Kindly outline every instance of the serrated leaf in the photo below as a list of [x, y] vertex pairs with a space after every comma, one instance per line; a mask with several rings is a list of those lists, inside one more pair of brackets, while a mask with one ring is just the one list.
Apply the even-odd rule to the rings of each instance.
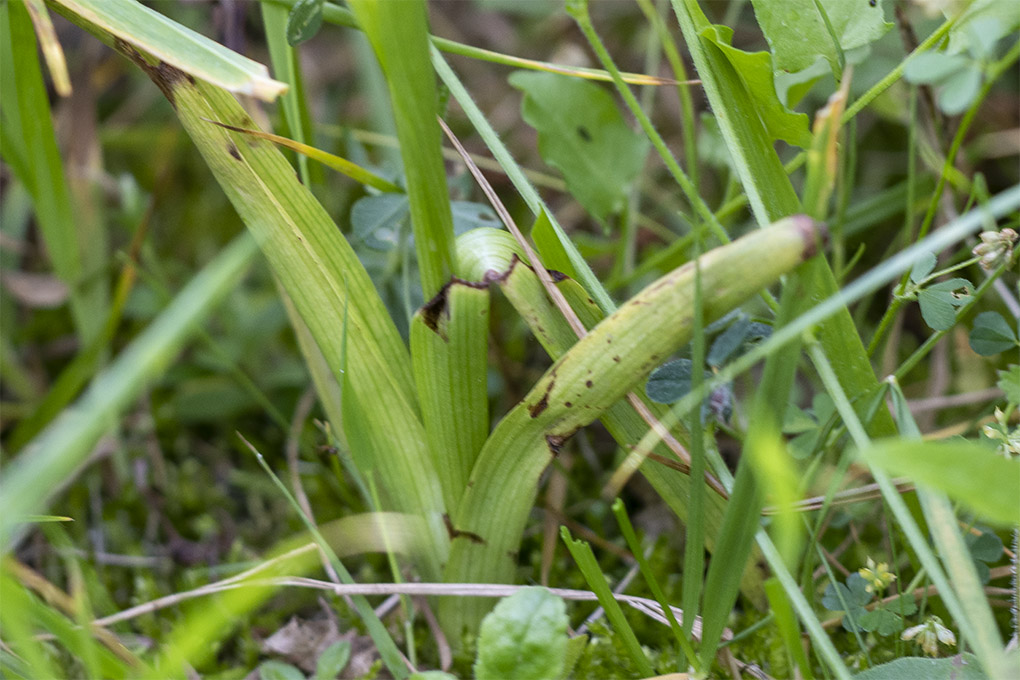
[[911, 270], [910, 276], [910, 280], [915, 283], [919, 283], [933, 271], [937, 261], [936, 256], [932, 253], [924, 253], [915, 263]]
[[516, 72], [509, 77], [510, 84], [523, 92], [522, 113], [524, 120], [538, 132], [539, 151], [544, 161], [562, 172], [569, 191], [595, 218], [602, 222], [621, 209], [630, 186], [640, 173], [649, 147], [647, 139], [631, 130], [624, 121], [613, 99], [605, 89], [584, 80], [546, 73]]
[[298, 45], [308, 40], [318, 33], [322, 25], [325, 0], [298, 0], [294, 5], [288, 16], [286, 35], [288, 43], [292, 46]]
[[347, 640], [341, 640], [334, 643], [321, 653], [316, 665], [314, 680], [334, 680], [348, 664], [351, 654], [351, 642]]
[[564, 601], [544, 588], [532, 587], [522, 589], [510, 597], [503, 599], [483, 621], [479, 632], [478, 657], [474, 669], [477, 680], [497, 680], [511, 677], [521, 680], [558, 680], [564, 664], [567, 647], [567, 619]]
[[1011, 403], [1016, 404], [1020, 403], [1020, 365], [1012, 365], [1007, 369], [998, 372], [999, 379], [997, 385], [1005, 394], [1006, 399]]
[[[805, 148], [811, 145], [811, 138], [808, 115], [790, 112], [779, 100], [775, 87], [771, 55], [767, 52], [748, 53], [731, 46], [733, 31], [727, 26], [714, 25], [700, 32], [701, 37], [717, 49], [729, 63], [754, 106], [755, 111], [772, 140], [780, 139], [792, 145]], [[749, 116], [753, 112], [742, 112]]]
[[[879, 38], [893, 26], [885, 21], [881, 3], [870, 0], [821, 0], [818, 4], [813, 0], [751, 0], [756, 16], [772, 51], [776, 70], [795, 72], [810, 68], [819, 57], [824, 57], [834, 71], [840, 68], [841, 52], [867, 45]], [[834, 42], [819, 11], [819, 5], [824, 12], [838, 44]]]
[[1017, 347], [1017, 336], [1015, 331], [998, 312], [987, 311], [979, 314], [975, 317], [974, 324], [969, 336], [970, 347], [977, 353], [983, 356], [990, 356]]
[[743, 343], [749, 332], [751, 324], [750, 318], [742, 315], [714, 340], [706, 358], [708, 364], [717, 368], [723, 366], [730, 357]]
[[950, 291], [927, 289], [918, 292], [918, 301], [920, 306], [922, 317], [927, 325], [934, 330], [939, 331], [947, 330], [955, 324], [956, 316], [953, 296]]
[[304, 674], [297, 668], [293, 665], [278, 661], [272, 660], [263, 663], [259, 665], [258, 670], [260, 680], [305, 680]]

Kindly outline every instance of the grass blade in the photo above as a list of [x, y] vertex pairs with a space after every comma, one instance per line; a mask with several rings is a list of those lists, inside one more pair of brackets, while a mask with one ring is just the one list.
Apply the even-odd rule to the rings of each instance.
[[625, 648], [643, 678], [653, 676], [654, 672], [632, 629], [627, 621], [619, 604], [614, 597], [589, 544], [579, 540], [574, 540], [566, 527], [561, 527], [561, 536], [591, 590], [596, 594], [616, 634], [621, 637]]
[[164, 312], [124, 350], [112, 364], [95, 378], [83, 396], [26, 446], [19, 456], [6, 466], [0, 488], [0, 551], [9, 552], [18, 519], [44, 511], [48, 500], [86, 458], [99, 438], [106, 432], [117, 417], [143, 389], [147, 381], [163, 372], [192, 332], [195, 324], [205, 317], [216, 303], [232, 290], [257, 252], [254, 241], [246, 235], [239, 237], [189, 282]]

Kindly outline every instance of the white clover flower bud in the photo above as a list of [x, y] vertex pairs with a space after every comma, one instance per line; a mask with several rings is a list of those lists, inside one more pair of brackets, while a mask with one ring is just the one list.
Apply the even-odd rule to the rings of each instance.
[[1018, 235], [1016, 231], [1010, 228], [1006, 228], [999, 231], [983, 231], [979, 236], [982, 242], [973, 248], [973, 254], [980, 258], [979, 265], [986, 270], [993, 269], [1004, 261], [1009, 261], [1012, 257], [1014, 243], [1017, 239]]

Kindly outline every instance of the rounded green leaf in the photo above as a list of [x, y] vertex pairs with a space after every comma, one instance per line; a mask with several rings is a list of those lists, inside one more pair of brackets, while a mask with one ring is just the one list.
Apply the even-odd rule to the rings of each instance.
[[974, 351], [983, 356], [990, 356], [1017, 347], [1017, 338], [1015, 330], [1009, 325], [1001, 315], [996, 312], [989, 311], [980, 313], [975, 319], [973, 328], [969, 336], [969, 344]]
[[258, 671], [260, 680], [305, 680], [304, 674], [297, 668], [293, 665], [278, 661], [272, 660], [263, 663], [258, 667]]
[[948, 291], [927, 289], [920, 292], [918, 296], [922, 317], [927, 325], [934, 330], [939, 331], [947, 330], [955, 324], [955, 310], [952, 293]]
[[295, 46], [312, 38], [320, 30], [323, 19], [323, 9], [325, 0], [298, 0], [292, 9], [288, 17], [287, 28], [287, 40], [290, 45]]
[[567, 646], [567, 617], [563, 600], [542, 587], [525, 588], [502, 600], [490, 614], [486, 616], [481, 625], [478, 656], [475, 666], [477, 680], [500, 680], [506, 678], [521, 680], [554, 680], [560, 677], [564, 664]]
[[314, 676], [315, 680], [332, 680], [337, 677], [340, 673], [347, 665], [351, 655], [351, 642], [348, 640], [341, 640], [334, 643], [324, 650], [317, 661], [316, 671]]
[[677, 401], [689, 392], [691, 388], [692, 362], [688, 359], [677, 359], [664, 364], [652, 372], [646, 384], [646, 393], [651, 400], [658, 403], [668, 404]]
[[943, 83], [938, 96], [938, 106], [945, 113], [949, 115], [956, 115], [965, 111], [977, 97], [981, 86], [981, 70], [974, 65], [955, 74]]

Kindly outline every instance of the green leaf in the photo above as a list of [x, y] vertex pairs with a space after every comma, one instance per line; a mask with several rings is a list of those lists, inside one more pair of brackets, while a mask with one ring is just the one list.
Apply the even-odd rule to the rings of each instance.
[[901, 658], [875, 667], [853, 676], [855, 680], [917, 680], [921, 678], [928, 680], [989, 680], [981, 669], [976, 658], [970, 653], [949, 658], [933, 659], [918, 657]]
[[990, 356], [1017, 347], [1017, 333], [999, 313], [992, 311], [979, 313], [975, 318], [973, 328], [969, 335], [969, 344], [974, 351], [983, 356]]
[[476, 228], [502, 228], [501, 223], [490, 206], [480, 203], [464, 201], [451, 201], [454, 232], [458, 235]]
[[790, 112], [779, 100], [775, 87], [771, 55], [767, 52], [748, 53], [731, 46], [733, 31], [730, 27], [715, 25], [701, 31], [701, 37], [716, 48], [728, 61], [734, 70], [739, 82], [754, 105], [753, 111], [745, 111], [745, 115], [757, 114], [772, 140], [781, 139], [792, 145], [806, 148], [811, 144], [808, 115]]
[[286, 35], [288, 43], [292, 46], [298, 45], [308, 40], [318, 33], [322, 25], [325, 0], [298, 0], [291, 10], [287, 20]]
[[948, 52], [953, 53], [969, 52], [980, 55], [986, 54], [989, 48], [988, 43], [993, 43], [1016, 29], [1020, 24], [1020, 5], [1013, 0], [973, 0], [964, 11], [953, 27], [949, 35]]
[[414, 673], [409, 676], [408, 680], [458, 680], [457, 677], [449, 673], [439, 670], [429, 670], [427, 671], [421, 671]]
[[341, 640], [334, 643], [322, 652], [317, 662], [314, 680], [334, 680], [343, 670], [347, 665], [351, 655], [351, 642], [347, 640]]
[[424, 0], [406, 0], [397, 3], [378, 0], [350, 0], [347, 4], [356, 16], [358, 24], [371, 44], [385, 76], [392, 105], [408, 194], [421, 285], [425, 299], [431, 299], [447, 283], [453, 273], [453, 245], [454, 237], [446, 174], [441, 148], [442, 132], [439, 125], [439, 109], [435, 73], [428, 58], [430, 51], [427, 10]]
[[939, 108], [948, 115], [957, 115], [965, 111], [977, 97], [981, 88], [982, 76], [979, 66], [975, 64], [968, 68], [962, 70], [943, 82], [939, 90], [937, 101]]
[[259, 665], [258, 670], [260, 680], [305, 680], [304, 674], [297, 668], [290, 664], [278, 661], [272, 660], [263, 663]]
[[939, 331], [947, 330], [953, 326], [956, 319], [952, 293], [944, 291], [926, 289], [919, 292], [918, 296], [922, 317], [927, 325], [934, 330]]
[[994, 564], [1002, 555], [1004, 548], [1003, 542], [994, 532], [987, 530], [979, 535], [967, 534], [966, 541], [970, 549], [972, 557], [977, 560], [990, 564]]
[[409, 216], [410, 206], [408, 196], [401, 194], [381, 194], [360, 198], [352, 207], [350, 217], [353, 234], [371, 248], [382, 250], [387, 250], [397, 246], [400, 239], [400, 224]]
[[967, 58], [959, 55], [952, 55], [937, 51], [929, 51], [916, 56], [908, 62], [904, 68], [904, 78], [909, 82], [917, 84], [938, 84], [959, 72], [967, 68], [970, 62]]
[[892, 611], [882, 608], [877, 608], [871, 611], [867, 611], [860, 616], [857, 620], [863, 630], [870, 632], [874, 632], [881, 636], [890, 636], [900, 632], [904, 629], [904, 623], [902, 617]]
[[653, 371], [646, 382], [646, 393], [651, 400], [659, 403], [668, 404], [677, 401], [689, 392], [691, 388], [692, 368], [691, 360], [684, 358], [668, 362]]
[[918, 293], [918, 300], [924, 321], [934, 330], [940, 331], [950, 329], [956, 322], [956, 308], [965, 303], [972, 285], [967, 279], [955, 278], [931, 285]]
[[1016, 404], [1020, 403], [1020, 365], [1012, 365], [1007, 369], [998, 372], [999, 379], [996, 385], [1004, 391], [1006, 399], [1011, 403]]
[[602, 88], [587, 81], [553, 74], [518, 71], [509, 77], [510, 84], [524, 93], [522, 116], [538, 133], [539, 150], [545, 162], [561, 171], [571, 194], [601, 223], [621, 209], [630, 186], [642, 169], [649, 145], [647, 140], [628, 127], [609, 93]]
[[908, 594], [904, 594], [896, 599], [892, 600], [885, 605], [885, 608], [903, 616], [910, 616], [917, 612], [917, 605], [913, 597]]
[[474, 669], [477, 680], [496, 680], [512, 677], [519, 680], [558, 680], [564, 665], [567, 646], [567, 619], [564, 601], [544, 588], [531, 587], [522, 589], [510, 597], [503, 599], [483, 621], [479, 632], [478, 656]]
[[[752, 0], [757, 19], [771, 48], [776, 70], [795, 72], [810, 68], [819, 57], [824, 57], [835, 72], [841, 70], [842, 52], [870, 44], [886, 33], [893, 25], [885, 22], [881, 3], [870, 0], [761, 0]], [[826, 24], [826, 17], [832, 30], [831, 35]], [[820, 13], [820, 9], [826, 13], [824, 18]]]
[[868, 462], [898, 476], [906, 476], [918, 484], [945, 492], [952, 500], [960, 502], [987, 519], [1006, 525], [1020, 524], [1020, 506], [1015, 502], [1020, 495], [1020, 459], [1008, 459], [997, 454], [995, 450], [971, 441], [955, 439], [951, 441], [927, 442], [908, 440], [884, 440], [861, 452]]
[[719, 368], [741, 347], [751, 330], [751, 321], [749, 317], [743, 316], [739, 318], [714, 340], [706, 357], [707, 364]]
[[926, 253], [916, 261], [911, 270], [910, 275], [910, 280], [915, 283], [918, 283], [927, 277], [933, 271], [937, 261], [935, 254], [931, 253]]
[[[831, 611], [851, 611], [862, 607], [870, 602], [872, 598], [872, 594], [866, 590], [867, 584], [861, 576], [855, 572], [847, 576], [846, 585], [839, 583], [827, 585], [821, 604]], [[848, 606], [850, 609], [843, 608]]]

